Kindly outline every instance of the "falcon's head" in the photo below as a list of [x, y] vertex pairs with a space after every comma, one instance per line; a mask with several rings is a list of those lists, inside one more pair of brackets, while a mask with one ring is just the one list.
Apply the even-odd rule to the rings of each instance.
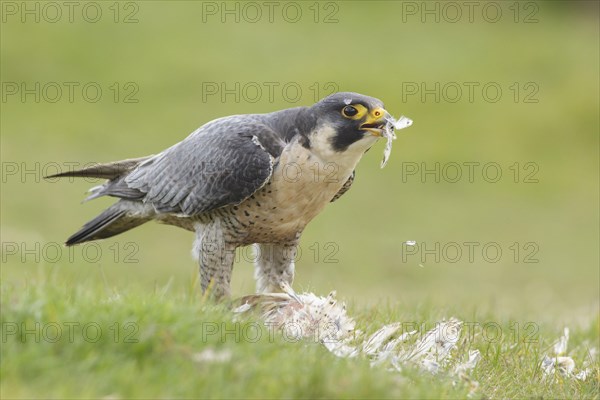
[[316, 128], [311, 137], [311, 147], [325, 155], [335, 156], [335, 152], [339, 155], [347, 152], [361, 154], [370, 148], [378, 139], [382, 137], [384, 128], [390, 116], [385, 109], [381, 100], [356, 93], [348, 92], [341, 92], [330, 95], [312, 106], [313, 114], [316, 118]]

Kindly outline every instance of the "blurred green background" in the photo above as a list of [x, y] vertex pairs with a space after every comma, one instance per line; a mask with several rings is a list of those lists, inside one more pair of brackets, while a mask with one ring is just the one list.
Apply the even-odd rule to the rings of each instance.
[[[439, 308], [486, 309], [522, 318], [586, 321], [598, 313], [599, 289], [598, 185], [599, 27], [597, 2], [477, 3], [471, 18], [466, 5], [458, 1], [462, 17], [444, 3], [428, 2], [429, 15], [423, 2], [366, 1], [276, 3], [271, 20], [263, 3], [167, 1], [100, 2], [101, 17], [94, 24], [95, 9], [78, 2], [71, 21], [67, 8], [55, 23], [56, 12], [38, 2], [40, 21], [22, 12], [20, 2], [3, 2], [1, 36], [2, 282], [19, 285], [36, 278], [41, 269], [56, 271], [74, 284], [101, 280], [118, 292], [139, 284], [151, 291], [170, 282], [176, 290], [188, 290], [196, 278], [197, 266], [190, 256], [192, 233], [152, 223], [94, 246], [57, 251], [59, 243], [114, 200], [102, 199], [80, 205], [86, 190], [97, 182], [44, 181], [40, 176], [70, 163], [103, 162], [158, 153], [212, 118], [239, 113], [266, 112], [299, 105], [309, 105], [333, 90], [361, 92], [382, 99], [393, 115], [405, 114], [415, 121], [411, 128], [400, 132], [386, 169], [379, 168], [384, 143], [377, 144], [361, 161], [353, 189], [310, 224], [304, 234], [294, 287], [324, 294], [336, 288], [339, 297], [361, 305], [384, 302], [407, 309], [426, 303]], [[251, 263], [242, 260], [235, 267], [232, 288], [235, 297], [254, 291]], [[414, 166], [431, 168], [462, 164], [463, 178], [452, 184], [449, 168], [441, 177], [402, 174]], [[503, 177], [494, 184], [483, 179], [481, 165], [497, 162]], [[493, 264], [482, 256], [482, 246], [493, 242], [502, 249], [502, 258]], [[239, 101], [233, 95], [209, 94], [207, 88], [233, 87], [240, 84]], [[454, 242], [464, 251], [456, 263], [441, 250]], [[423, 242], [429, 249], [440, 243], [439, 262], [431, 254], [421, 261]], [[465, 162], [480, 162], [470, 183]], [[464, 242], [479, 242], [471, 263]], [[422, 97], [421, 84], [438, 93]], [[40, 84], [38, 94], [23, 94], [22, 87], [35, 89]], [[102, 97], [94, 103], [94, 87], [101, 87]], [[536, 183], [523, 181], [534, 168]], [[72, 100], [65, 82], [75, 82]], [[465, 82], [475, 82], [472, 100]], [[537, 263], [524, 262], [533, 249]], [[515, 184], [513, 164], [518, 163], [520, 174]], [[415, 240], [419, 248], [407, 248], [404, 241]], [[496, 99], [494, 87], [500, 87], [503, 93]], [[55, 85], [63, 89], [56, 100]], [[521, 249], [515, 260], [515, 242]], [[262, 14], [255, 23], [257, 6]]]

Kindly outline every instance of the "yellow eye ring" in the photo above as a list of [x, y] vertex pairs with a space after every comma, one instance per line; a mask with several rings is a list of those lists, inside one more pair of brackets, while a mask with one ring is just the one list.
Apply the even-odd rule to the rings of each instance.
[[376, 117], [380, 117], [382, 113], [380, 112], [382, 111], [377, 110], [375, 111], [374, 112], [374, 116]]
[[355, 116], [358, 114], [358, 110], [354, 107], [350, 105], [346, 105], [342, 110], [342, 114], [346, 117], [350, 118]]

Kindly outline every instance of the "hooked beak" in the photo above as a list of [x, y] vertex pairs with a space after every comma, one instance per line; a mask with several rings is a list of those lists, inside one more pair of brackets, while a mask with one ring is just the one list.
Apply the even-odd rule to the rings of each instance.
[[364, 123], [360, 125], [360, 129], [367, 131], [372, 135], [378, 137], [382, 137], [386, 126], [388, 122], [387, 119], [388, 115], [387, 111], [382, 108], [376, 108], [370, 112], [366, 119]]

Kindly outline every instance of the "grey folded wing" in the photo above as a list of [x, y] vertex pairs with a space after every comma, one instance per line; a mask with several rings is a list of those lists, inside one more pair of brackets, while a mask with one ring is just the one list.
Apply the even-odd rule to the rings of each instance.
[[227, 205], [240, 203], [265, 185], [271, 177], [275, 160], [281, 152], [285, 143], [272, 131], [258, 121], [240, 116], [235, 116], [214, 121], [200, 128], [181, 142], [144, 162], [127, 175], [107, 186], [104, 194], [139, 200], [153, 205], [158, 213], [175, 213], [191, 216], [212, 210]]

